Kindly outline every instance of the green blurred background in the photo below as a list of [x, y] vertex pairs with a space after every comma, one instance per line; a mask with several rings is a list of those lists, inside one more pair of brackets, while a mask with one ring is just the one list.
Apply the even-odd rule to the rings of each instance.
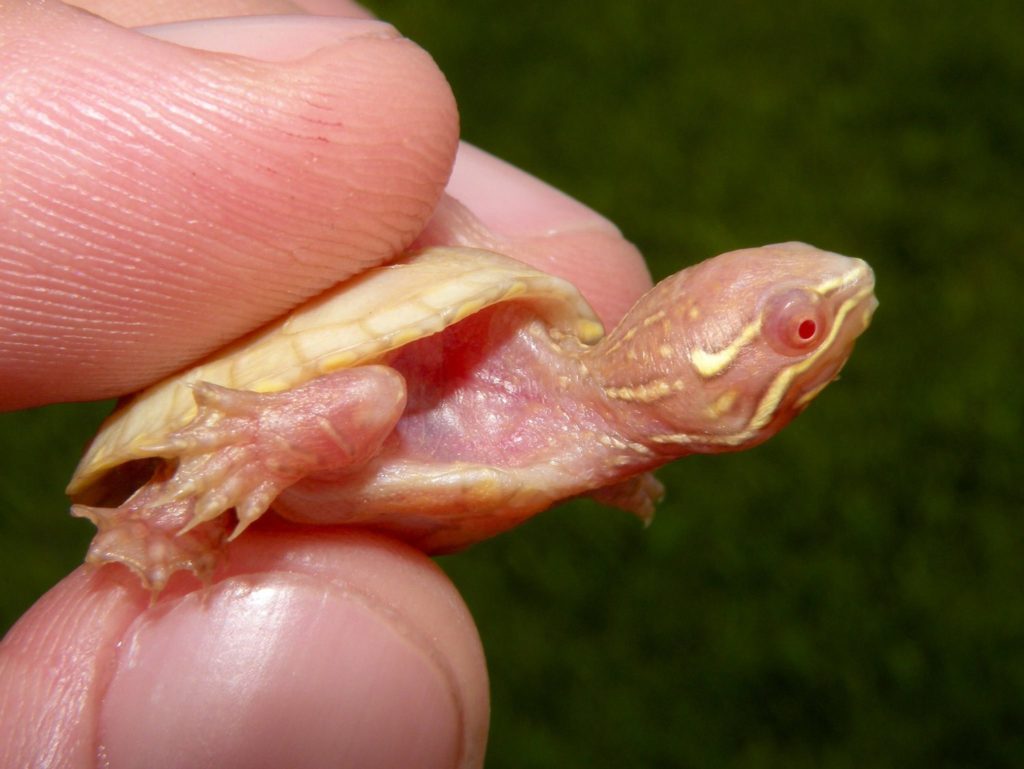
[[[556, 184], [614, 220], [646, 254], [656, 277], [731, 248], [795, 238], [867, 258], [876, 268], [881, 307], [840, 382], [779, 438], [746, 455], [686, 459], [662, 474], [670, 496], [646, 532], [629, 516], [584, 503], [563, 506], [508, 534], [442, 561], [478, 619], [492, 674], [494, 709], [488, 767], [1024, 767], [1024, 539], [1021, 432], [1024, 397], [1024, 4], [1017, 2], [660, 2], [520, 3], [496, 11], [471, 1], [381, 0], [370, 5], [435, 55], [460, 100], [465, 138]], [[82, 557], [90, 526], [68, 518], [61, 488], [107, 405], [58, 406], [0, 417], [0, 631]]]

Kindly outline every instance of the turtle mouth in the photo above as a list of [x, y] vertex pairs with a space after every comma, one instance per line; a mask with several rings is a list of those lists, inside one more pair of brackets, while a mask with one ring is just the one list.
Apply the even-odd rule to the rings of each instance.
[[874, 291], [875, 283], [873, 272], [867, 262], [857, 259], [855, 269], [851, 271], [851, 279], [844, 289], [838, 291], [835, 297], [837, 332], [832, 344], [833, 353], [841, 355], [844, 359], [848, 357], [855, 341], [869, 326], [879, 303]]

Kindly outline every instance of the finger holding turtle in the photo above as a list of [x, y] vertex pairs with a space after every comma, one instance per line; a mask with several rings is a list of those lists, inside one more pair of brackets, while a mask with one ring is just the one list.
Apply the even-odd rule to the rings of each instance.
[[[8, 265], [0, 325], [31, 323], [31, 333], [0, 336], [0, 367], [10, 408], [50, 402], [118, 396], [138, 389], [187, 365], [367, 267], [395, 258], [420, 234], [440, 202], [458, 149], [458, 115], [448, 83], [428, 55], [385, 23], [363, 19], [248, 18], [173, 25], [144, 36], [55, 2], [3, 5], [1, 34], [19, 42], [8, 48], [12, 75], [4, 83], [11, 110], [0, 128]], [[514, 209], [543, 185], [499, 180], [479, 187]], [[596, 265], [607, 249], [628, 251], [637, 270], [639, 258], [620, 237], [589, 251]], [[504, 237], [532, 236], [533, 208]], [[89, 73], [91, 110], [71, 109], [82, 100], [79, 73]], [[495, 176], [490, 168], [477, 175], [470, 162], [461, 177]], [[54, 130], [68, 141], [52, 145], [48, 138]], [[56, 57], [68, 60], [64, 68], [45, 66]], [[377, 98], [393, 89], [395, 99]]]
[[[338, 530], [319, 528], [313, 537], [270, 527], [248, 533], [235, 547], [223, 581], [194, 601], [170, 588], [155, 608], [136, 578], [115, 569], [75, 570], [27, 613], [0, 645], [0, 747], [0, 764], [26, 765], [46, 755], [57, 765], [92, 767], [99, 746], [108, 762], [153, 766], [170, 757], [212, 759], [183, 753], [183, 748], [216, 748], [219, 765], [248, 765], [290, 745], [289, 761], [327, 762], [340, 748], [370, 765], [480, 766], [488, 724], [487, 677], [479, 639], [457, 591], [425, 556], [409, 547]], [[132, 261], [123, 244], [159, 257], [162, 239], [136, 229], [137, 241], [113, 239], [110, 264], [80, 259], [77, 265], [83, 285], [60, 295], [60, 305], [37, 305], [38, 317], [60, 318], [100, 286], [106, 303], [98, 329], [87, 310], [34, 335], [26, 333], [36, 364], [27, 380], [22, 367], [2, 369], [4, 408], [59, 399], [89, 399], [127, 391], [165, 371], [185, 366], [201, 347], [178, 347], [232, 333], [217, 326], [218, 313], [190, 309], [193, 288], [219, 278], [205, 267], [206, 251], [167, 252], [174, 270], [157, 269], [147, 302], [182, 315], [153, 318], [135, 311], [130, 286], [104, 272], [105, 267]], [[607, 306], [627, 306], [646, 285], [646, 274], [636, 252], [603, 220], [580, 206], [552, 219], [552, 190], [523, 173], [460, 154], [458, 175], [474, 184], [456, 191], [478, 197], [484, 218], [510, 240], [543, 238], [548, 228], [587, 242], [590, 262], [609, 265], [602, 274], [579, 264], [577, 270], [623, 292]], [[52, 3], [35, 5], [45, 17], [31, 35], [44, 42], [38, 52], [48, 60], [64, 57], [65, 48], [45, 44], [48, 39], [76, 40], [67, 11]], [[66, 343], [65, 329], [128, 339], [133, 329], [146, 328], [145, 355], [122, 356], [116, 349]], [[301, 294], [316, 290], [316, 284], [295, 285], [288, 266], [262, 257], [259, 290], [287, 286]], [[138, 15], [160, 11], [161, 3], [103, 3], [133, 25], [170, 19]], [[444, 187], [447, 167], [418, 166], [416, 187], [428, 190]], [[268, 700], [280, 706], [279, 718], [304, 727], [283, 731], [261, 725]], [[423, 226], [431, 210], [418, 219], [406, 210], [379, 213], [412, 223], [409, 239]], [[228, 280], [230, 292], [261, 308], [251, 284]], [[192, 224], [217, 235], [219, 223], [198, 210]], [[152, 61], [142, 49], [135, 61], [120, 63], [128, 75]], [[219, 22], [225, 40], [245, 43], [246, 35]], [[322, 712], [343, 713], [350, 705], [353, 717], [336, 723], [318, 717]], [[411, 723], [423, 728], [393, 736], [384, 727]], [[88, 19], [92, 43], [102, 38], [99, 19]], [[182, 335], [176, 323], [198, 319], [203, 324]], [[157, 216], [165, 213], [166, 198], [148, 201]], [[341, 248], [340, 232], [326, 232], [331, 250]], [[260, 698], [237, 688], [248, 680], [260, 688]], [[243, 675], [234, 675], [220, 663], [224, 654]], [[452, 129], [442, 122], [425, 128], [444, 134]], [[503, 205], [514, 220], [493, 218]], [[606, 279], [620, 262], [623, 279]], [[56, 229], [73, 242], [76, 228]], [[331, 651], [322, 655], [310, 651], [321, 642]], [[162, 68], [173, 72], [180, 64], [168, 58]], [[281, 694], [302, 691], [296, 703]], [[350, 176], [339, 166], [339, 184]]]

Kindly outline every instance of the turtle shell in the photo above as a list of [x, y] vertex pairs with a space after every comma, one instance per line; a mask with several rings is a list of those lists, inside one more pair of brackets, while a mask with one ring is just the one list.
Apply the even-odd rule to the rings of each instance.
[[190, 387], [200, 380], [232, 388], [261, 392], [283, 391], [338, 369], [373, 363], [391, 351], [435, 333], [487, 307], [512, 300], [529, 303], [552, 328], [591, 344], [604, 334], [595, 313], [572, 284], [498, 253], [463, 247], [433, 247], [359, 275], [296, 309], [289, 315], [219, 351], [196, 366], [149, 387], [107, 418], [75, 471], [66, 491], [75, 500], [88, 500], [109, 471], [136, 460], [159, 457], [159, 452], [146, 449], [188, 424], [198, 412]]

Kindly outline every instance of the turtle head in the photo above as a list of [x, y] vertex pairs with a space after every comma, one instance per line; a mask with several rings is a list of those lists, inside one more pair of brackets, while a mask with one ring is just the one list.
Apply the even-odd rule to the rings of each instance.
[[867, 327], [876, 305], [873, 272], [864, 261], [824, 251], [802, 243], [786, 243], [725, 253], [667, 278], [640, 299], [614, 331], [594, 351], [595, 372], [606, 397], [620, 403], [630, 436], [660, 454], [730, 451], [756, 445], [782, 428], [836, 377], [852, 351], [856, 339]]

